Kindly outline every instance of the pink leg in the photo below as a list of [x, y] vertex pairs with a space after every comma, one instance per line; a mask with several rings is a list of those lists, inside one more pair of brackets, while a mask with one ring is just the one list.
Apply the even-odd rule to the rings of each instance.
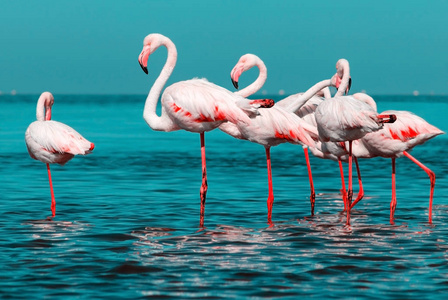
[[397, 204], [396, 195], [396, 173], [395, 158], [392, 158], [392, 199], [390, 205], [390, 224], [393, 225], [394, 223], [394, 215]]
[[315, 199], [315, 192], [312, 175], [310, 163], [309, 159], [308, 148], [304, 148], [304, 152], [306, 160], [308, 170], [308, 174], [310, 183], [311, 194], [310, 195], [311, 213], [311, 215], [314, 215]]
[[206, 164], [205, 147], [204, 132], [200, 133], [201, 147], [202, 170], [202, 184], [200, 190], [200, 198], [201, 202], [200, 215], [200, 227], [204, 227], [204, 222], [205, 206], [207, 189], [208, 189], [207, 179]]
[[342, 187], [341, 190], [343, 197], [344, 207], [344, 211], [348, 210], [347, 209], [347, 193], [345, 183], [343, 167], [341, 159], [339, 157], [338, 161], [340, 170], [341, 178]]
[[49, 178], [49, 183], [51, 192], [51, 196], [52, 200], [51, 205], [52, 217], [55, 217], [56, 208], [56, 204], [54, 194], [52, 181], [50, 169], [50, 166], [47, 162], [47, 170]]
[[269, 194], [267, 201], [268, 215], [268, 223], [272, 225], [272, 210], [274, 199], [273, 189], [272, 176], [271, 166], [270, 151], [270, 147], [266, 147], [265, 150], [266, 152], [267, 164], [268, 178]]
[[429, 223], [432, 223], [432, 210], [433, 200], [433, 196], [435, 185], [435, 173], [412, 156], [407, 152], [405, 151], [404, 150], [403, 154], [420, 167], [427, 173], [430, 179], [431, 184], [430, 187], [430, 192], [429, 211]]
[[359, 192], [357, 197], [355, 201], [351, 204], [350, 209], [354, 207], [361, 199], [362, 201], [363, 195], [364, 197], [364, 192], [362, 182], [361, 173], [360, 175], [360, 170], [357, 158], [355, 156], [354, 159], [356, 166], [358, 179], [359, 187]]
[[353, 193], [352, 178], [352, 141], [349, 141], [349, 184], [347, 196], [347, 220], [346, 225], [350, 225], [350, 210]]

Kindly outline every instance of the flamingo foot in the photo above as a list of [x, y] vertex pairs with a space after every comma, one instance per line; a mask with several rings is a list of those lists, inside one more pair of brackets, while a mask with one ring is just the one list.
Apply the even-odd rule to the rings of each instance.
[[310, 196], [311, 211], [311, 215], [314, 216], [315, 200], [315, 194], [313, 191]]
[[390, 204], [390, 224], [392, 225], [396, 224], [394, 222], [394, 214], [396, 209], [397, 203], [396, 199], [392, 199], [391, 203]]
[[353, 195], [353, 192], [350, 188], [347, 193], [347, 201], [346, 199], [347, 205], [347, 211], [346, 209], [347, 214], [347, 218], [346, 225], [349, 226], [350, 226], [350, 220], [351, 204], [352, 199]]
[[205, 192], [202, 186], [201, 188], [200, 195], [201, 204], [200, 211], [200, 227], [204, 227], [204, 219], [205, 211], [206, 193], [206, 189], [208, 188], [205, 188]]
[[273, 204], [274, 200], [273, 197], [269, 197], [267, 201], [268, 212], [267, 219], [268, 224], [272, 225], [272, 212]]

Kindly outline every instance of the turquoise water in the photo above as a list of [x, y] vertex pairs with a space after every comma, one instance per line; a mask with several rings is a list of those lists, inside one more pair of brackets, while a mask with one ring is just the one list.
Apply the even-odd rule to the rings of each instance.
[[[404, 299], [445, 299], [448, 293], [448, 226], [447, 135], [442, 135], [415, 149], [412, 154], [435, 172], [437, 177], [434, 200], [433, 224], [428, 224], [429, 180], [427, 174], [405, 157], [397, 160], [397, 205], [395, 225], [389, 224], [390, 180], [390, 159], [360, 160], [366, 196], [352, 213], [352, 226], [347, 229], [341, 210], [343, 206], [339, 193], [340, 183], [337, 163], [311, 157], [316, 190], [316, 216], [310, 217], [308, 180], [302, 148], [290, 144], [272, 148], [272, 162], [275, 198], [272, 228], [266, 222], [267, 183], [264, 148], [245, 141], [235, 140], [218, 131], [206, 134], [207, 161], [209, 190], [207, 196], [205, 229], [199, 230], [199, 189], [201, 182], [199, 135], [180, 131], [168, 133], [151, 131], [142, 118], [145, 96], [72, 96], [56, 95], [52, 118], [74, 127], [97, 146], [91, 155], [75, 158], [64, 166], [51, 166], [58, 214], [52, 222], [45, 219], [50, 215], [50, 195], [45, 165], [29, 158], [24, 141], [24, 131], [35, 118], [35, 107], [38, 96], [4, 96], [0, 97], [0, 162], [2, 166], [0, 192], [0, 262], [3, 270], [0, 274], [0, 295], [5, 299], [65, 298], [120, 299], [159, 298], [227, 299], [232, 298], [273, 298], [296, 299], [301, 295], [309, 298]], [[448, 97], [384, 97], [377, 97], [379, 111], [390, 109], [410, 110], [447, 132]]]

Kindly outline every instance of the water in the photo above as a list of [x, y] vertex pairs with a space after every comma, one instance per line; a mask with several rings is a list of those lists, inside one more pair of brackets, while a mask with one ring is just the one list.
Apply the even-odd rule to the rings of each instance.
[[[154, 132], [143, 122], [142, 113], [145, 96], [73, 96], [55, 95], [53, 118], [75, 128], [96, 145], [93, 155], [75, 158], [65, 166], [51, 166], [57, 205], [57, 217], [52, 221], [45, 220], [50, 214], [50, 195], [45, 165], [28, 157], [24, 141], [24, 133], [29, 123], [35, 119], [35, 107], [38, 96], [3, 96], [0, 117], [0, 161], [2, 168], [0, 191], [0, 262], [3, 270], [0, 274], [0, 294], [3, 299], [65, 298], [118, 299], [165, 298], [223, 299], [232, 298], [275, 298], [296, 299], [300, 296], [311, 298], [396, 299], [401, 298], [426, 299], [445, 298], [448, 293], [448, 225], [447, 136], [442, 135], [415, 149], [412, 154], [433, 170], [437, 175], [432, 224], [428, 224], [429, 180], [426, 173], [406, 158], [397, 159], [397, 188], [398, 202], [395, 225], [389, 224], [390, 180], [390, 160], [380, 158], [360, 161], [366, 195], [352, 213], [352, 227], [345, 227], [345, 217], [340, 213], [343, 206], [339, 193], [340, 183], [337, 163], [311, 158], [317, 195], [315, 216], [310, 216], [308, 179], [302, 150], [299, 146], [281, 145], [272, 149], [272, 162], [275, 198], [272, 228], [266, 222], [267, 185], [264, 150], [261, 146], [233, 139], [218, 131], [206, 134], [207, 161], [209, 185], [204, 230], [199, 230], [199, 190], [201, 178], [199, 135], [180, 131], [170, 133]], [[444, 131], [448, 130], [446, 118], [448, 97], [404, 97], [376, 97], [380, 111], [388, 109], [405, 109], [413, 111]]]

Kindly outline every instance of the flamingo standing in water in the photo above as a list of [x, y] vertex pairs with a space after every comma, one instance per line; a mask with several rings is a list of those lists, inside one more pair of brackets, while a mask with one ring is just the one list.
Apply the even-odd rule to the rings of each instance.
[[[309, 99], [304, 98], [302, 93], [295, 94], [287, 97], [277, 102], [275, 107], [281, 107], [297, 114], [302, 120], [315, 127], [317, 126], [314, 114], [316, 108], [323, 100], [322, 95], [326, 98], [332, 98], [328, 86], [315, 94]], [[239, 88], [238, 83], [239, 77], [246, 71], [255, 66], [259, 69], [259, 74], [256, 80], [248, 86], [235, 93], [247, 97], [257, 92], [264, 84], [267, 78], [267, 69], [263, 61], [257, 56], [253, 54], [244, 54], [239, 60], [231, 72], [231, 79], [234, 86], [237, 90]], [[351, 85], [351, 79], [348, 70], [340, 69], [336, 75], [335, 80], [335, 86], [342, 91], [348, 92]], [[312, 176], [311, 166], [309, 161], [308, 146], [303, 145], [304, 152], [307, 165], [311, 193], [310, 194], [311, 214], [314, 215], [315, 195], [315, 191]], [[316, 154], [321, 151], [314, 147], [310, 147], [311, 151]], [[320, 153], [319, 157], [324, 158], [329, 157]], [[339, 160], [340, 167], [342, 173], [342, 162]], [[343, 183], [343, 191], [345, 191], [345, 184]], [[320, 143], [316, 136], [316, 142]], [[341, 177], [343, 181], [343, 175], [341, 172]], [[338, 159], [333, 156], [331, 158]]]
[[[408, 111], [403, 111], [389, 110], [381, 113], [381, 115], [395, 115], [398, 119], [392, 124], [384, 124], [383, 128], [375, 132], [369, 133], [359, 140], [353, 142], [353, 156], [360, 158], [366, 158], [379, 157], [391, 158], [392, 162], [392, 199], [390, 205], [390, 223], [393, 224], [395, 210], [397, 205], [396, 194], [395, 159], [402, 156], [406, 156], [425, 171], [428, 175], [430, 179], [429, 219], [429, 223], [432, 223], [432, 211], [433, 195], [435, 184], [435, 173], [408, 153], [416, 146], [422, 144], [438, 135], [445, 133], [420, 117]], [[367, 103], [376, 111], [376, 103], [369, 95], [358, 93], [353, 96]], [[354, 207], [359, 200], [353, 202], [350, 208]]]
[[173, 42], [168, 38], [160, 34], [150, 34], [144, 38], [142, 51], [138, 60], [144, 72], [148, 73], [147, 65], [149, 56], [161, 46], [166, 46], [168, 53], [167, 60], [161, 72], [150, 90], [146, 100], [143, 116], [148, 125], [155, 130], [168, 132], [182, 129], [200, 134], [202, 165], [202, 184], [200, 190], [201, 207], [200, 212], [200, 227], [204, 227], [204, 215], [206, 195], [208, 186], [207, 182], [204, 132], [212, 130], [227, 121], [245, 126], [251, 123], [251, 117], [257, 114], [257, 109], [261, 107], [270, 107], [274, 105], [274, 101], [270, 99], [254, 100], [249, 100], [235, 94], [204, 79], [194, 79], [175, 83], [167, 87], [161, 97], [162, 111], [160, 117], [156, 113], [156, 108], [159, 97], [163, 88], [175, 67], [177, 59], [177, 51]]
[[50, 164], [55, 163], [63, 165], [73, 158], [76, 155], [85, 155], [90, 153], [94, 148], [94, 144], [88, 141], [72, 128], [62, 123], [51, 120], [51, 110], [54, 103], [54, 96], [49, 92], [43, 92], [39, 98], [37, 103], [36, 114], [37, 120], [30, 124], [26, 131], [25, 136], [26, 145], [30, 156], [34, 159], [39, 160], [46, 164], [48, 174], [52, 200], [51, 205], [52, 217], [55, 217], [56, 211], [56, 206], [50, 169]]
[[[259, 109], [259, 114], [254, 118], [249, 126], [240, 126], [237, 124], [224, 123], [219, 128], [228, 134], [236, 138], [248, 140], [264, 146], [267, 160], [268, 182], [269, 191], [267, 203], [268, 211], [268, 223], [272, 225], [272, 209], [274, 199], [270, 155], [270, 148], [279, 144], [287, 142], [301, 145], [305, 147], [314, 147], [317, 139], [317, 128], [307, 123], [290, 110], [280, 107], [275, 106], [269, 109]], [[298, 98], [293, 106], [301, 106], [318, 92], [324, 88], [335, 84], [336, 79], [331, 79], [322, 81], [316, 84], [305, 93]]]
[[[395, 115], [387, 115], [379, 114], [369, 105], [364, 102], [359, 100], [352, 96], [342, 96], [342, 93], [339, 89], [334, 98], [327, 99], [317, 107], [315, 114], [319, 135], [319, 139], [324, 142], [344, 142], [348, 141], [349, 157], [348, 155], [349, 173], [349, 185], [347, 194], [345, 207], [350, 208], [353, 193], [352, 182], [352, 142], [363, 137], [368, 133], [376, 131], [382, 128], [384, 123], [393, 123], [396, 119]], [[337, 62], [336, 67], [338, 70], [342, 69], [349, 70], [348, 63], [344, 58]], [[350, 209], [347, 210], [347, 225], [350, 225]]]

